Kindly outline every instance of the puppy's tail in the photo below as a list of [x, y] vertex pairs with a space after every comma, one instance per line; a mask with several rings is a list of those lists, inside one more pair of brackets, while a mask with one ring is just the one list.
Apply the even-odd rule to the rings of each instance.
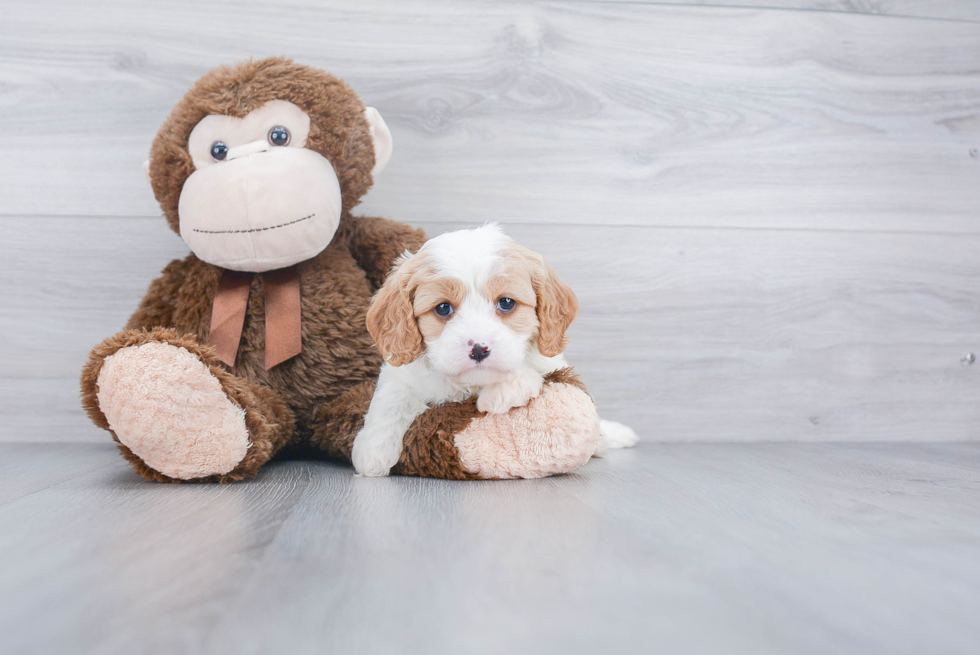
[[625, 425], [614, 421], [600, 419], [599, 424], [599, 437], [594, 457], [602, 457], [612, 448], [629, 448], [635, 446], [638, 441], [638, 436], [632, 429]]

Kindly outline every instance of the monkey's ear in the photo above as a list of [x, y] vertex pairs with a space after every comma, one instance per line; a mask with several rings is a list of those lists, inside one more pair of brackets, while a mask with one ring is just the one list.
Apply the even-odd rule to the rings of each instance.
[[142, 169], [145, 175], [147, 182], [151, 184], [150, 171], [150, 160], [145, 160], [142, 165]]
[[378, 111], [372, 107], [365, 108], [365, 116], [370, 126], [370, 131], [373, 143], [375, 158], [375, 163], [371, 173], [373, 177], [379, 174], [385, 167], [390, 159], [393, 148], [393, 141], [392, 136], [384, 120]]

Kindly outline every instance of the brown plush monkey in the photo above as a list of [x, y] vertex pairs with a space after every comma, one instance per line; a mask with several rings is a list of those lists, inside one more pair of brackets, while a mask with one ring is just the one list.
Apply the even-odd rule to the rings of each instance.
[[[83, 405], [95, 424], [109, 431], [140, 475], [159, 481], [235, 481], [251, 477], [277, 453], [316, 453], [348, 460], [382, 361], [364, 325], [367, 306], [398, 255], [423, 244], [423, 232], [382, 218], [354, 217], [351, 213], [391, 154], [392, 138], [378, 112], [365, 106], [345, 83], [324, 72], [279, 57], [219, 68], [202, 77], [177, 105], [152, 144], [148, 174], [169, 225], [185, 239], [194, 254], [170, 263], [153, 283], [123, 331], [96, 346], [81, 375]], [[504, 415], [482, 415], [472, 401], [433, 408], [421, 415], [406, 436], [404, 453], [392, 473], [461, 479], [541, 476], [570, 471], [588, 460], [596, 446], [597, 420], [593, 403], [576, 378], [567, 371], [552, 375], [539, 398]]]

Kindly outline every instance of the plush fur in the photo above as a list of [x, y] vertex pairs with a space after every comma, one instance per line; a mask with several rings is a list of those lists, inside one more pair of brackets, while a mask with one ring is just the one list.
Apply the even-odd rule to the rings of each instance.
[[202, 119], [211, 114], [242, 118], [272, 100], [284, 100], [294, 104], [316, 119], [311, 122], [306, 146], [321, 154], [333, 163], [341, 188], [345, 215], [356, 206], [372, 184], [371, 172], [375, 162], [369, 124], [364, 115], [365, 107], [356, 94], [346, 83], [320, 70], [299, 65], [286, 58], [271, 58], [221, 67], [208, 73], [197, 82], [178, 103], [157, 134], [151, 149], [149, 171], [153, 190], [172, 229], [179, 232], [178, 203], [183, 184], [195, 169], [187, 144], [190, 133]]
[[[363, 104], [346, 84], [324, 72], [279, 57], [219, 68], [204, 76], [176, 106], [153, 142], [149, 167], [151, 185], [172, 230], [180, 232], [179, 201], [184, 181], [196, 170], [188, 150], [188, 136], [198, 122], [211, 113], [241, 118], [272, 100], [287, 100], [307, 112], [312, 120], [305, 146], [331, 161], [342, 189], [343, 209], [334, 239], [316, 256], [298, 265], [302, 302], [302, 353], [266, 371], [264, 364], [263, 276], [254, 276], [235, 366], [222, 363], [208, 344], [212, 304], [222, 270], [192, 255], [170, 263], [153, 283], [123, 331], [95, 346], [81, 374], [82, 403], [95, 424], [109, 431], [138, 473], [157, 481], [236, 481], [251, 477], [278, 452], [310, 452], [350, 459], [350, 446], [362, 420], [382, 360], [365, 326], [367, 306], [397, 258], [407, 250], [416, 251], [425, 240], [423, 232], [382, 218], [354, 217], [350, 212], [371, 185], [375, 160], [372, 129]], [[470, 404], [450, 404], [423, 413], [405, 439], [408, 445], [394, 472], [460, 479], [487, 476], [463, 466], [454, 436], [466, 427], [476, 434], [483, 419]], [[211, 408], [219, 416], [194, 419], [195, 428], [181, 427], [179, 415], [189, 405]], [[140, 396], [151, 388], [140, 384], [141, 375], [159, 385], [153, 393], [169, 387], [173, 404]], [[230, 471], [228, 462], [241, 454], [241, 431], [232, 419], [243, 411], [248, 451]], [[549, 402], [551, 385], [546, 385], [537, 402]], [[172, 429], [160, 431], [157, 421], [161, 419]], [[497, 422], [493, 433], [507, 430]]]
[[551, 393], [541, 403], [537, 397], [505, 414], [495, 414], [458, 432], [454, 438], [462, 467], [482, 478], [504, 479], [511, 478], [538, 478], [574, 470], [583, 465], [594, 455], [600, 438], [600, 424], [594, 405], [583, 390], [575, 384], [555, 383], [550, 387]]
[[200, 359], [184, 348], [161, 342], [150, 342], [139, 346], [120, 350], [105, 359], [97, 381], [99, 406], [121, 442], [148, 465], [170, 477], [189, 479], [214, 473], [225, 474], [233, 470], [246, 455], [249, 443], [244, 410], [232, 403], [217, 379]]
[[[215, 357], [212, 348], [201, 346], [192, 335], [180, 335], [176, 330], [158, 327], [150, 330], [126, 330], [104, 341], [94, 348], [82, 372], [81, 382], [83, 407], [98, 427], [108, 430], [119, 446], [121, 452], [140, 474], [152, 480], [178, 482], [185, 479], [214, 482], [232, 482], [250, 478], [279, 450], [294, 440], [295, 424], [294, 414], [280, 396], [268, 388], [229, 373], [227, 367]], [[137, 348], [149, 343], [161, 343], [180, 348], [196, 356], [219, 382], [230, 402], [237, 407], [246, 410], [245, 421], [250, 440], [247, 454], [232, 471], [225, 473], [212, 472], [201, 476], [185, 478], [173, 477], [150, 466], [124, 444], [113, 430], [100, 405], [98, 381], [105, 363], [111, 356], [123, 349]]]

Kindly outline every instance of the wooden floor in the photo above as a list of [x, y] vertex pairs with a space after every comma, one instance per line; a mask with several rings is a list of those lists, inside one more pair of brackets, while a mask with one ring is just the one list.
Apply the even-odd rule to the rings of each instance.
[[574, 475], [536, 481], [480, 482], [354, 478], [348, 468], [320, 461], [272, 464], [256, 481], [232, 486], [158, 485], [139, 480], [108, 444], [0, 444], [0, 653], [612, 653], [625, 652], [786, 653], [976, 653], [980, 635], [980, 444], [645, 444], [591, 463]]

